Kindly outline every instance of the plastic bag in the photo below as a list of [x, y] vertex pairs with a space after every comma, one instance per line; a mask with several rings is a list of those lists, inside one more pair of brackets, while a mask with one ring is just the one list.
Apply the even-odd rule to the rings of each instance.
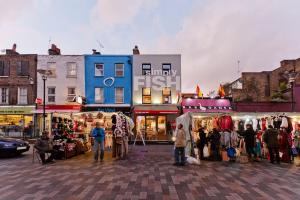
[[201, 161], [193, 157], [189, 156], [187, 156], [187, 163], [196, 165], [200, 165], [201, 163], [199, 162]]
[[205, 158], [209, 157], [209, 150], [206, 144], [203, 149], [203, 155]]

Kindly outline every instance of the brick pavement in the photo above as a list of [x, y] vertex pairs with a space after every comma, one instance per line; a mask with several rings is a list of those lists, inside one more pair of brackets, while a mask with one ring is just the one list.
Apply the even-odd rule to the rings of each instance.
[[193, 166], [177, 167], [173, 166], [172, 147], [161, 145], [157, 146], [139, 146], [132, 148], [129, 159], [124, 161], [113, 161], [108, 153], [104, 163], [93, 163], [91, 154], [82, 155], [68, 160], [58, 161], [54, 164], [45, 166], [32, 162], [30, 152], [18, 158], [0, 159], [0, 200], [37, 200], [48, 199], [85, 200], [90, 199], [94, 200], [101, 199], [182, 199], [195, 200], [204, 199], [214, 200], [221, 199], [235, 200], [244, 199], [255, 199], [259, 200], [268, 199], [300, 199], [300, 168], [293, 165], [283, 164], [279, 166], [270, 164], [266, 162], [245, 164], [214, 162], [202, 162], [201, 166]]

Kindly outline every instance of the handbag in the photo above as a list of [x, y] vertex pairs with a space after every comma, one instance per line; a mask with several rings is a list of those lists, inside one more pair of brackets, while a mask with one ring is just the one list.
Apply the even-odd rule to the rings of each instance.
[[205, 158], [209, 157], [209, 151], [207, 145], [205, 145], [203, 149], [203, 155]]
[[296, 148], [297, 147], [292, 147], [291, 152], [292, 150], [292, 155], [296, 157], [297, 155], [298, 157], [298, 152]]

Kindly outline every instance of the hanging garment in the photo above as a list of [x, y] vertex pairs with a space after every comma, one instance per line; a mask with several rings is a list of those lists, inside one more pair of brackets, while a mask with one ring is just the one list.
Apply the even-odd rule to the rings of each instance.
[[261, 128], [261, 120], [259, 119], [257, 119], [257, 130], [259, 130], [260, 132]]
[[224, 116], [224, 129], [227, 130], [225, 129], [229, 130], [233, 130], [233, 122], [231, 116]]
[[280, 127], [283, 128], [288, 128], [288, 124], [289, 126], [288, 121], [287, 117], [282, 117], [282, 122]]
[[230, 135], [231, 145], [233, 147], [237, 147], [238, 143], [238, 134], [235, 130], [233, 133], [232, 131]]
[[234, 125], [234, 131], [238, 131], [239, 129], [238, 130], [239, 126], [239, 120], [235, 120]]
[[253, 126], [253, 122], [252, 119], [248, 118], [245, 120], [244, 129], [246, 129], [246, 126], [249, 124]]
[[245, 122], [242, 120], [239, 121], [238, 130], [239, 132], [243, 132], [245, 130], [244, 126]]
[[224, 134], [224, 146], [226, 147], [230, 147], [230, 132], [225, 131], [223, 134]]
[[291, 139], [288, 137], [290, 137], [290, 133], [289, 135], [286, 131], [280, 131], [279, 138], [279, 150], [281, 153], [282, 154], [281, 159], [284, 162], [290, 162], [290, 155], [289, 148], [291, 147], [290, 144]]
[[213, 127], [214, 128], [218, 129], [219, 127], [219, 123], [218, 119], [219, 121], [218, 117], [214, 117], [212, 121]]
[[255, 117], [254, 119], [252, 119], [253, 124], [253, 128], [256, 132], [258, 125], [258, 121]]
[[261, 121], [262, 126], [261, 124], [261, 126], [263, 131], [265, 131], [267, 126], [266, 127], [267, 120], [266, 122], [266, 118], [262, 118]]

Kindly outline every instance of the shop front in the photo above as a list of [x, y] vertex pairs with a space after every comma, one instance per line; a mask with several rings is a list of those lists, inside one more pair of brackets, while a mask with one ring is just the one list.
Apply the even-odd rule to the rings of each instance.
[[[141, 106], [135, 106], [133, 111], [136, 125], [136, 134], [143, 137], [146, 141], [153, 141], [170, 142], [172, 138], [172, 134], [175, 127], [175, 120], [179, 113], [179, 111], [176, 105], [165, 105], [167, 106], [159, 105], [158, 106], [150, 105], [148, 106], [145, 105]], [[141, 137], [137, 137], [137, 139], [141, 139]]]

